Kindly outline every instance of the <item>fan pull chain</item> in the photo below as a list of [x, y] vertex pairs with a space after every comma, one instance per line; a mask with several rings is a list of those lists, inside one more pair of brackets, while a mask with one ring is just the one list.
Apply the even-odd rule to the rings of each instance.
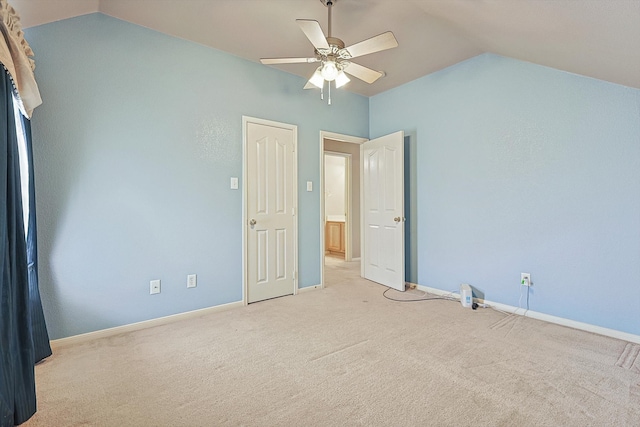
[[328, 85], [328, 105], [331, 105], [331, 83], [329, 80]]
[[321, 100], [324, 100], [324, 95], [323, 91], [324, 92], [323, 88], [324, 88], [324, 81], [323, 83], [323, 87], [320, 88], [321, 90]]

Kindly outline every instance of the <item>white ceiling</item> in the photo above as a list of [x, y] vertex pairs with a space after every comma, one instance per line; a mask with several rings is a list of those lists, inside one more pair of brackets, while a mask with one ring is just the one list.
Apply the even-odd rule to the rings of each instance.
[[[371, 85], [353, 79], [346, 88], [353, 92], [371, 96], [482, 53], [490, 52], [640, 89], [640, 0], [334, 0], [333, 15], [333, 36], [341, 38], [347, 46], [389, 30], [394, 33], [399, 43], [398, 48], [358, 58], [355, 62], [383, 72], [387, 75]], [[24, 28], [97, 11], [114, 17], [212, 47], [255, 61], [262, 57], [313, 57], [313, 48], [295, 22], [296, 18], [317, 19], [327, 33], [327, 8], [318, 0], [8, 0], [21, 16]], [[315, 67], [313, 63], [278, 66], [283, 70], [306, 77], [310, 77]]]

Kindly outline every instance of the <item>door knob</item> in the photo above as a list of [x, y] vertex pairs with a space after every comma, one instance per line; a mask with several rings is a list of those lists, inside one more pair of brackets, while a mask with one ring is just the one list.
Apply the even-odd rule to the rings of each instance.
[[257, 223], [255, 219], [251, 219], [249, 223], [250, 227], [251, 226], [257, 225], [255, 224]]
[[398, 223], [401, 221], [401, 217], [395, 217], [394, 220], [397, 224]]

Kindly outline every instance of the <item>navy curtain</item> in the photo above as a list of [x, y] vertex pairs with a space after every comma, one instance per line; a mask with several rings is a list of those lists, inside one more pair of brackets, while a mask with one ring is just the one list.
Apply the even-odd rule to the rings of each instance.
[[28, 160], [29, 178], [29, 215], [28, 219], [29, 223], [27, 239], [27, 258], [29, 290], [29, 303], [31, 314], [32, 337], [34, 348], [34, 352], [35, 364], [52, 354], [42, 306], [39, 288], [38, 273], [37, 240], [36, 207], [33, 152], [31, 132], [31, 122], [21, 114], [22, 121], [26, 143], [26, 148]]
[[0, 202], [0, 303], [0, 425], [4, 427], [22, 423], [32, 416], [36, 410], [34, 367], [36, 361], [32, 323], [32, 317], [27, 250], [27, 244], [24, 233], [21, 188], [17, 136], [12, 98], [13, 85], [5, 70], [0, 69]]

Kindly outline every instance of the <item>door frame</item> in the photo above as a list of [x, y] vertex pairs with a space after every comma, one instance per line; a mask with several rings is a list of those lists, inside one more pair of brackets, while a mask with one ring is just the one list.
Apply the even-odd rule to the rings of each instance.
[[242, 165], [243, 169], [242, 174], [242, 285], [242, 297], [243, 305], [248, 305], [248, 285], [247, 281], [248, 275], [248, 237], [247, 228], [248, 224], [247, 201], [248, 173], [247, 160], [247, 128], [250, 123], [291, 130], [293, 133], [294, 158], [293, 173], [293, 200], [292, 202], [294, 211], [293, 234], [294, 282], [293, 295], [297, 295], [299, 286], [298, 275], [298, 176], [298, 152], [297, 148], [298, 132], [297, 125], [294, 125], [242, 115]]
[[[320, 140], [320, 205], [320, 225], [321, 230], [320, 247], [320, 261], [321, 265], [320, 274], [320, 287], [325, 288], [325, 267], [324, 263], [325, 249], [325, 239], [324, 235], [326, 226], [325, 219], [325, 207], [324, 196], [325, 192], [324, 159], [324, 155], [325, 151], [324, 147], [325, 139], [348, 143], [351, 143], [360, 145], [360, 152], [362, 153], [362, 144], [370, 139], [364, 138], [320, 130]], [[360, 157], [360, 205], [362, 206], [363, 198], [363, 184], [362, 155]], [[360, 213], [361, 221], [361, 240], [360, 238], [361, 253], [362, 255], [362, 231], [363, 233], [362, 209]], [[345, 226], [351, 231], [351, 225], [345, 222]], [[348, 215], [347, 221], [351, 221], [351, 215]], [[363, 270], [361, 266], [361, 276]], [[351, 209], [351, 200], [349, 206]]]

